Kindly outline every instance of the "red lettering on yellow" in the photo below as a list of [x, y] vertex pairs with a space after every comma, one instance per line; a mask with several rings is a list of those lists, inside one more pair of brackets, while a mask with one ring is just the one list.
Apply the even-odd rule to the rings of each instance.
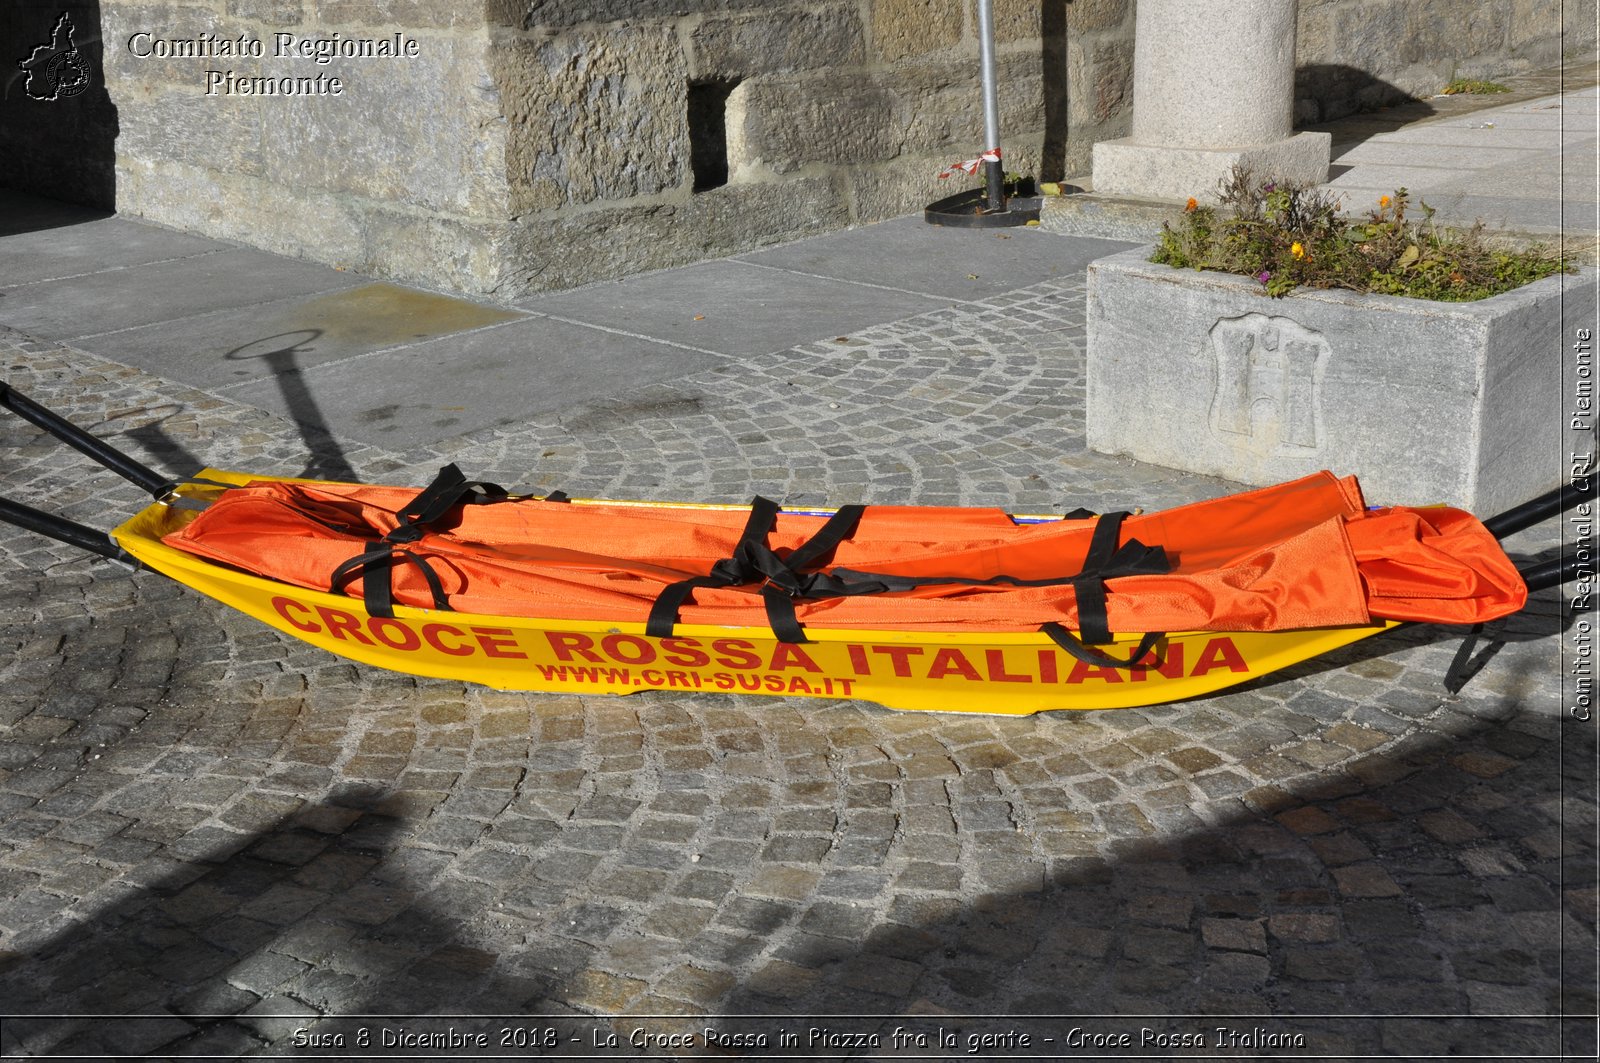
[[1154, 671], [1168, 679], [1182, 678], [1185, 674], [1185, 655], [1184, 644], [1164, 641], [1152, 649], [1144, 660], [1149, 661], [1151, 655], [1159, 655], [1153, 668], [1148, 664], [1143, 663], [1131, 669], [1130, 673], [1132, 681], [1142, 681], [1148, 678], [1149, 672]]
[[775, 647], [769, 668], [774, 671], [786, 670], [791, 667], [799, 667], [812, 672], [820, 672], [821, 668], [799, 646], [789, 643], [778, 642]]
[[620, 634], [611, 634], [601, 640], [601, 650], [614, 661], [627, 664], [651, 664], [656, 658], [656, 648], [642, 637]]
[[753, 644], [745, 640], [735, 639], [721, 639], [713, 641], [711, 648], [712, 652], [723, 656], [716, 657], [717, 663], [725, 667], [740, 669], [752, 669], [760, 666], [762, 660], [749, 650], [753, 650]]
[[299, 602], [283, 597], [274, 597], [271, 602], [272, 606], [285, 621], [298, 630], [309, 633], [316, 633], [322, 630], [321, 626], [309, 620], [298, 620], [290, 612], [297, 612], [309, 615], [311, 611], [308, 607]]
[[791, 678], [788, 688], [788, 693], [812, 694], [813, 690], [810, 684], [802, 677], [796, 676]]
[[[413, 651], [420, 648], [421, 644], [420, 636], [408, 626], [392, 618], [374, 617], [369, 619], [367, 629], [377, 641], [393, 649], [405, 651]], [[390, 632], [395, 633], [391, 639]]]
[[875, 646], [871, 648], [873, 652], [889, 656], [893, 663], [894, 675], [901, 677], [911, 677], [909, 657], [923, 654], [923, 648], [915, 646], [893, 645], [890, 646]]
[[1038, 651], [1040, 678], [1043, 683], [1055, 683], [1058, 679], [1057, 656], [1055, 651], [1046, 649]]
[[515, 633], [510, 629], [475, 628], [470, 629], [486, 655], [491, 657], [513, 659], [526, 659], [527, 655], [516, 648]]
[[664, 652], [663, 657], [669, 663], [686, 667], [698, 667], [706, 665], [711, 661], [709, 655], [699, 648], [700, 644], [696, 639], [684, 637], [663, 638], [660, 643]]
[[319, 606], [317, 611], [326, 626], [327, 632], [335, 638], [352, 640], [367, 645], [373, 645], [372, 640], [360, 631], [360, 620], [352, 614], [322, 606]]
[[856, 644], [848, 644], [846, 649], [852, 668], [857, 675], [865, 676], [870, 674], [865, 648]]
[[546, 638], [558, 660], [572, 661], [574, 653], [590, 663], [604, 663], [601, 655], [593, 650], [593, 640], [588, 636], [578, 633], [546, 632]]
[[1108, 666], [1095, 666], [1080, 660], [1075, 662], [1074, 666], [1066, 682], [1073, 684], [1081, 683], [1088, 678], [1094, 678], [1113, 683], [1120, 683], [1123, 678], [1118, 669]]
[[929, 666], [928, 678], [936, 679], [957, 673], [968, 680], [979, 681], [981, 677], [975, 668], [958, 649], [946, 647], [937, 650]]
[[1022, 673], [1011, 673], [1006, 671], [1003, 651], [999, 649], [990, 649], [985, 651], [985, 655], [989, 680], [996, 682], [1013, 682], [1028, 683], [1033, 681], [1032, 676]]
[[422, 630], [422, 637], [432, 648], [441, 653], [452, 656], [470, 656], [474, 652], [470, 644], [448, 644], [443, 641], [443, 636], [448, 635], [464, 639], [464, 633], [452, 626], [439, 623], [425, 624]]
[[1230, 671], [1248, 673], [1250, 669], [1240, 654], [1232, 639], [1224, 636], [1210, 639], [1204, 648], [1191, 674], [1193, 676], [1200, 676], [1217, 667], [1227, 667]]

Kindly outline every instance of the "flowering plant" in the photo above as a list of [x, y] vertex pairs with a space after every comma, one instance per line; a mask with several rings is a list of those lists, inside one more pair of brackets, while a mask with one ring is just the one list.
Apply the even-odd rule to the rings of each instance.
[[1406, 217], [1411, 200], [1405, 188], [1379, 198], [1363, 217], [1344, 214], [1338, 196], [1314, 186], [1273, 182], [1259, 183], [1247, 168], [1237, 166], [1219, 187], [1220, 208], [1189, 201], [1178, 224], [1165, 223], [1152, 261], [1173, 266], [1216, 270], [1254, 277], [1268, 295], [1283, 296], [1297, 287], [1340, 288], [1445, 301], [1469, 301], [1508, 291], [1562, 270], [1565, 263], [1542, 249], [1514, 250], [1489, 245], [1481, 222], [1466, 232], [1449, 233], [1433, 225], [1433, 209], [1421, 203], [1422, 221]]

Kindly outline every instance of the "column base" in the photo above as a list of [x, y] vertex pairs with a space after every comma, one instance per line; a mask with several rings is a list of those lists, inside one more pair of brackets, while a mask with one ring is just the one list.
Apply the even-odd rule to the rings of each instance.
[[1203, 202], [1217, 202], [1217, 186], [1238, 162], [1249, 166], [1261, 179], [1320, 184], [1327, 181], [1331, 149], [1330, 132], [1302, 132], [1280, 141], [1262, 145], [1208, 149], [1143, 143], [1127, 138], [1096, 143], [1093, 149], [1093, 185], [1096, 193], [1183, 201], [1191, 197]]

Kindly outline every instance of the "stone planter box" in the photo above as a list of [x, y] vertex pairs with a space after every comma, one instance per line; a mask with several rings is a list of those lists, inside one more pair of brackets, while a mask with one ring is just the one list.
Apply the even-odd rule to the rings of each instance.
[[1088, 267], [1087, 434], [1091, 450], [1252, 484], [1274, 483], [1325, 469], [1359, 476], [1369, 504], [1450, 504], [1488, 516], [1559, 484], [1568, 471], [1570, 399], [1575, 382], [1562, 380], [1567, 338], [1595, 321], [1595, 270], [1554, 277], [1475, 303], [1441, 303], [1338, 291], [1298, 291], [1283, 299], [1270, 299], [1252, 279], [1150, 264], [1148, 246], [1099, 259]]

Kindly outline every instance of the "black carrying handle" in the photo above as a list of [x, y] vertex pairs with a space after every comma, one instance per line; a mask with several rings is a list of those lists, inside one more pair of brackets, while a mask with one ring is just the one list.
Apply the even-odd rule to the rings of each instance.
[[1536, 525], [1576, 506], [1587, 499], [1592, 500], [1596, 497], [1593, 490], [1582, 491], [1570, 482], [1537, 497], [1484, 520], [1483, 525], [1497, 539], [1503, 539], [1510, 535]]
[[[1497, 540], [1539, 524], [1596, 497], [1593, 489], [1584, 490], [1571, 483], [1566, 483], [1546, 493], [1482, 521], [1484, 526]], [[1557, 586], [1579, 578], [1586, 567], [1592, 572], [1592, 561], [1586, 563], [1578, 553], [1567, 557], [1544, 561], [1519, 570], [1528, 590], [1535, 591]]]
[[1578, 579], [1586, 569], [1591, 575], [1595, 569], [1592, 560], [1585, 561], [1580, 555], [1575, 554], [1564, 558], [1557, 558], [1539, 563], [1518, 571], [1529, 591], [1537, 591], [1558, 586]]
[[[0, 381], [0, 407], [16, 414], [158, 498], [162, 498], [172, 490], [174, 482], [16, 391], [4, 381]], [[0, 520], [118, 562], [136, 564], [136, 560], [120, 548], [108, 534], [71, 520], [42, 511], [0, 496]]]
[[112, 560], [132, 565], [138, 562], [119, 547], [109, 535], [79, 523], [0, 497], [0, 521], [46, 536]]
[[21, 394], [0, 380], [0, 408], [7, 409], [47, 432], [158, 498], [168, 493], [176, 483], [172, 478], [163, 476], [107, 443], [90, 435], [82, 429]]

